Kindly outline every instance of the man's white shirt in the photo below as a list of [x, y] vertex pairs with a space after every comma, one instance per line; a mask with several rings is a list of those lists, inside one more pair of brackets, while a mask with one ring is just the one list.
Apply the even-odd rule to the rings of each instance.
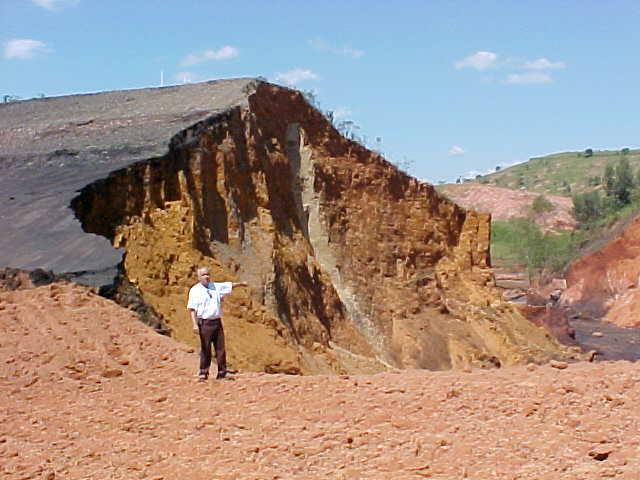
[[194, 285], [189, 292], [187, 308], [195, 310], [197, 318], [205, 318], [203, 319], [218, 318], [221, 316], [221, 298], [232, 292], [232, 282], [209, 282], [208, 286], [206, 287], [200, 283]]

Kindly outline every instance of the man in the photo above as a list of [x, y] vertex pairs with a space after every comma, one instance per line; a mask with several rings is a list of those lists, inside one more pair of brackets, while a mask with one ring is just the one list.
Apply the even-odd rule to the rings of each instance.
[[201, 346], [199, 376], [199, 381], [203, 382], [207, 380], [212, 358], [211, 344], [214, 344], [218, 369], [216, 379], [224, 379], [227, 375], [226, 358], [223, 327], [221, 321], [221, 298], [231, 292], [233, 287], [240, 286], [247, 286], [246, 282], [235, 283], [231, 282], [210, 282], [208, 268], [202, 267], [197, 269], [198, 281], [189, 291], [187, 308], [192, 322], [194, 333], [199, 335]]

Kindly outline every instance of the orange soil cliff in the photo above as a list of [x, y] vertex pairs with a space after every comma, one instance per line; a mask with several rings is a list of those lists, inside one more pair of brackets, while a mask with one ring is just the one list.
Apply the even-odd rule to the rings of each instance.
[[570, 266], [565, 275], [568, 287], [561, 297], [562, 304], [584, 312], [623, 327], [640, 327], [640, 293], [638, 289], [640, 276], [640, 216], [629, 223], [620, 234], [596, 251], [577, 260]]
[[126, 249], [123, 265], [124, 275], [139, 288], [145, 301], [161, 314], [177, 339], [195, 344], [185, 310], [186, 294], [199, 264], [209, 265], [216, 280], [246, 280], [250, 289], [233, 291], [225, 306], [225, 324], [231, 365], [239, 369], [294, 373], [376, 371], [394, 366], [442, 369], [472, 365], [496, 365], [539, 361], [566, 353], [545, 331], [532, 325], [494, 293], [488, 262], [490, 216], [466, 211], [438, 195], [433, 188], [405, 175], [379, 156], [342, 137], [320, 113], [305, 102], [301, 93], [256, 81], [245, 105], [238, 105], [187, 128], [175, 136], [166, 155], [122, 169], [84, 188], [72, 204], [86, 231], [109, 237], [115, 246]]

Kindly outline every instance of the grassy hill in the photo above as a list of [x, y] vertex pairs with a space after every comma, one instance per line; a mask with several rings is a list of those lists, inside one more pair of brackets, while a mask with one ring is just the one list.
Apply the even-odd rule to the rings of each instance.
[[593, 151], [592, 156], [584, 152], [569, 152], [531, 158], [528, 162], [512, 166], [484, 176], [477, 177], [473, 181], [478, 183], [516, 189], [523, 188], [531, 192], [569, 196], [576, 193], [584, 193], [598, 188], [607, 164], [616, 164], [621, 157], [626, 156], [634, 173], [640, 171], [640, 149], [613, 150]]
[[[552, 194], [567, 197], [589, 197], [594, 205], [594, 214], [589, 219], [582, 219], [576, 214], [578, 228], [572, 231], [542, 232], [535, 223], [536, 216], [532, 208], [525, 218], [510, 218], [494, 217], [492, 230], [491, 247], [493, 265], [507, 268], [526, 269], [530, 275], [536, 276], [544, 272], [558, 274], [562, 272], [569, 262], [610, 238], [619, 230], [615, 225], [623, 225], [636, 216], [640, 208], [640, 149], [625, 149], [613, 151], [609, 150], [561, 153], [531, 158], [528, 162], [516, 165], [463, 182], [468, 185], [480, 185], [509, 188], [521, 193], [529, 192], [551, 198]], [[622, 158], [628, 159], [634, 179], [630, 198], [625, 202], [620, 202], [606, 192], [602, 183], [606, 165], [617, 166]], [[492, 196], [490, 187], [485, 195]], [[474, 204], [482, 204], [477, 198]], [[441, 191], [448, 191], [443, 185]]]

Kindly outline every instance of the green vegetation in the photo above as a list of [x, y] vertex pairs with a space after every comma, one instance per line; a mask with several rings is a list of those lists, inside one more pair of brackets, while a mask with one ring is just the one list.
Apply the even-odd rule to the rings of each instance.
[[580, 246], [587, 236], [583, 232], [543, 233], [531, 219], [516, 219], [507, 221], [496, 221], [492, 222], [491, 256], [496, 266], [526, 269], [530, 277], [542, 271], [558, 272], [563, 270], [569, 262], [575, 258]]
[[538, 195], [532, 203], [532, 210], [535, 214], [539, 215], [544, 213], [549, 212], [554, 210], [554, 205], [543, 195]]
[[[526, 269], [531, 276], [544, 272], [559, 273], [591, 243], [607, 237], [613, 225], [628, 220], [640, 210], [640, 150], [625, 148], [619, 151], [594, 151], [590, 149], [577, 153], [564, 153], [540, 158], [476, 179], [479, 183], [502, 186], [515, 189], [521, 188], [540, 193], [532, 205], [530, 218], [507, 221], [494, 221], [492, 227], [491, 252], [493, 263], [498, 266]], [[573, 212], [579, 227], [573, 232], [543, 233], [534, 222], [534, 217], [554, 208], [546, 198], [544, 194], [570, 195], [574, 205]]]
[[580, 152], [569, 152], [550, 155], [543, 157], [532, 158], [528, 162], [501, 169], [497, 168], [495, 172], [473, 180], [481, 184], [501, 186], [514, 189], [524, 188], [530, 191], [542, 194], [552, 194], [570, 197], [574, 194], [586, 193], [602, 186], [606, 165], [615, 166], [621, 158], [626, 158], [632, 172], [636, 172], [636, 177], [640, 172], [640, 149], [630, 149], [626, 147], [620, 150], [601, 151], [590, 149]]
[[592, 229], [598, 225], [606, 225], [620, 218], [620, 213], [624, 211], [634, 211], [640, 207], [640, 198], [639, 183], [635, 180], [627, 156], [622, 156], [614, 167], [611, 163], [606, 165], [603, 177], [604, 197], [598, 189], [572, 196], [574, 207], [574, 215], [582, 229]]
[[600, 218], [603, 209], [602, 206], [602, 201], [599, 192], [595, 191], [574, 195], [573, 200], [574, 208], [573, 212], [576, 219], [581, 224], [585, 224], [590, 223]]

